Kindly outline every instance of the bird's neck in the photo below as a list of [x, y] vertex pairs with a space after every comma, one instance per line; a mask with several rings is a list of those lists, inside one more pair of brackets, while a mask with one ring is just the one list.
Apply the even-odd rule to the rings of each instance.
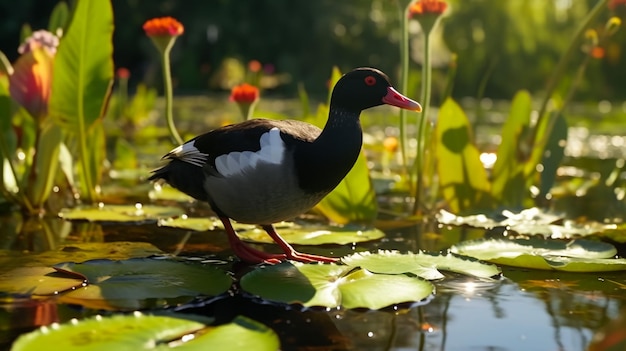
[[312, 193], [323, 192], [329, 192], [336, 187], [352, 168], [360, 152], [362, 144], [362, 131], [359, 119], [360, 112], [354, 112], [339, 108], [335, 108], [331, 106], [331, 112], [324, 128], [318, 138], [301, 151], [301, 155], [296, 155], [296, 160], [300, 163], [298, 167], [299, 171], [300, 187], [305, 190]]

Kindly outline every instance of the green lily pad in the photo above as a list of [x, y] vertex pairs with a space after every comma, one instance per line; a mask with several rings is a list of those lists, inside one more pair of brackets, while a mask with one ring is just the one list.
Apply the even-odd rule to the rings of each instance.
[[[380, 239], [385, 236], [384, 232], [376, 228], [362, 229], [364, 228], [355, 229], [348, 226], [344, 227], [330, 226], [302, 226], [295, 224], [287, 225], [277, 226], [277, 232], [288, 242], [292, 244], [305, 245], [315, 245], [334, 244], [343, 245]], [[273, 243], [272, 239], [261, 229], [255, 227], [249, 230], [239, 230], [238, 234], [241, 239], [246, 241], [260, 243]]]
[[54, 269], [49, 267], [22, 267], [0, 272], [0, 292], [4, 293], [26, 295], [54, 295], [58, 293], [83, 286], [84, 280], [80, 278], [69, 277], [60, 277]]
[[463, 242], [451, 247], [451, 252], [476, 258], [494, 263], [517, 267], [550, 270], [556, 270], [574, 272], [594, 272], [626, 270], [626, 259], [618, 259], [612, 258], [617, 252], [614, 246], [607, 243], [578, 239], [580, 240], [563, 241], [539, 239], [519, 239], [511, 240], [485, 239]]
[[[160, 226], [185, 229], [196, 231], [206, 231], [218, 229], [224, 230], [224, 227], [220, 219], [214, 216], [198, 218], [196, 217], [189, 217], [186, 215], [181, 215], [183, 216], [172, 218], [165, 218], [159, 219], [158, 224]], [[242, 224], [231, 221], [233, 228], [237, 231], [255, 229], [256, 225]]]
[[192, 202], [196, 200], [193, 198], [170, 186], [166, 184], [162, 185], [158, 183], [154, 183], [153, 189], [149, 191], [149, 198], [152, 200], [164, 200], [169, 201], [188, 202]]
[[203, 323], [190, 319], [189, 316], [172, 314], [167, 316], [147, 315], [136, 312], [130, 315], [119, 315], [108, 317], [96, 317], [78, 321], [74, 320], [64, 324], [54, 324], [20, 336], [12, 346], [11, 351], [29, 351], [50, 349], [51, 344], [56, 349], [68, 351], [79, 350], [168, 350], [173, 349], [181, 351], [204, 350], [229, 350], [238, 351], [249, 350], [274, 351], [279, 349], [279, 339], [272, 330], [261, 324], [245, 317], [236, 317], [231, 323], [214, 327], [208, 327]]
[[449, 271], [473, 276], [481, 278], [492, 278], [500, 275], [501, 271], [496, 265], [484, 263], [450, 254], [432, 254], [423, 252], [403, 254], [397, 251], [385, 251], [381, 250], [377, 253], [363, 252], [341, 258], [342, 262], [350, 266], [363, 268], [372, 272], [390, 274], [412, 273], [424, 279], [431, 280], [444, 278], [444, 276], [439, 270]]
[[288, 304], [300, 304], [306, 307], [321, 306], [329, 308], [343, 307], [349, 309], [356, 308], [379, 309], [400, 303], [421, 301], [433, 295], [434, 289], [432, 284], [419, 278], [410, 277], [402, 274], [376, 274], [363, 269], [344, 265], [328, 264], [304, 264], [292, 262], [284, 262], [277, 265], [259, 267], [243, 276], [241, 280], [241, 288], [249, 293], [270, 301]]
[[[490, 215], [490, 217], [485, 214], [480, 214], [465, 216], [458, 216], [442, 209], [437, 216], [438, 221], [443, 224], [460, 226], [465, 225], [480, 228], [491, 229], [497, 227], [505, 227], [510, 230], [520, 234], [534, 235], [538, 234], [547, 238], [558, 239], [570, 239], [577, 236], [586, 236], [616, 229], [618, 227], [614, 224], [606, 224], [590, 221], [580, 223], [576, 221], [565, 219], [557, 215], [538, 208], [529, 208], [516, 213], [508, 210], [504, 210], [499, 213]], [[554, 223], [561, 220], [562, 224], [556, 224]], [[490, 218], [492, 217], [498, 217], [498, 219]]]
[[71, 277], [81, 277], [88, 282], [86, 286], [64, 294], [60, 298], [60, 302], [79, 304], [87, 306], [113, 310], [131, 310], [145, 308], [150, 305], [148, 299], [158, 299], [165, 303], [170, 299], [184, 298], [190, 300], [197, 296], [210, 297], [224, 293], [230, 288], [232, 281], [227, 273], [216, 267], [158, 259], [149, 259], [143, 258], [120, 261], [102, 260], [95, 260], [82, 263], [63, 263], [53, 267], [58, 271]]
[[96, 259], [109, 259], [118, 260], [162, 254], [163, 252], [153, 245], [149, 243], [139, 242], [121, 242], [91, 243], [79, 243], [63, 245], [54, 250], [35, 254], [11, 251], [4, 251], [0, 252], [0, 265], [5, 271], [11, 268], [32, 267], [48, 267], [62, 262], [66, 262], [70, 259], [75, 262], [81, 262]]
[[149, 222], [156, 222], [159, 218], [179, 216], [183, 214], [183, 210], [177, 207], [171, 207], [138, 204], [132, 205], [107, 205], [101, 204], [96, 206], [86, 207], [78, 207], [70, 209], [63, 209], [58, 215], [67, 220], [85, 220], [95, 222], [130, 222], [134, 223]]

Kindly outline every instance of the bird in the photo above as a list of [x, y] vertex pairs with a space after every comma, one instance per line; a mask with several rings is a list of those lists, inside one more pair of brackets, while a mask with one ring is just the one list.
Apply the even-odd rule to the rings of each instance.
[[[218, 128], [198, 136], [173, 149], [162, 157], [163, 165], [153, 170], [149, 180], [165, 182], [197, 200], [207, 202], [223, 224], [232, 250], [240, 260], [250, 264], [266, 263], [273, 264], [288, 260], [303, 262], [337, 262], [338, 258], [314, 255], [297, 251], [275, 231], [274, 223], [292, 219], [310, 210], [339, 184], [351, 169], [359, 156], [362, 146], [362, 129], [360, 123], [360, 115], [363, 110], [385, 104], [417, 112], [421, 111], [421, 104], [399, 93], [392, 85], [387, 75], [376, 68], [362, 67], [348, 72], [338, 80], [332, 91], [328, 119], [323, 129], [298, 120], [275, 120], [256, 118]], [[239, 238], [231, 223], [231, 219], [240, 223], [254, 224], [260, 226], [282, 250], [281, 254], [270, 253], [250, 247]]]

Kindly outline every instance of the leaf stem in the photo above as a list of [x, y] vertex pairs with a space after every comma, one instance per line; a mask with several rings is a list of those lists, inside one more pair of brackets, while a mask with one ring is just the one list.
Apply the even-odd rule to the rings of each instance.
[[431, 75], [430, 48], [430, 36], [431, 30], [423, 30], [424, 39], [422, 44], [424, 44], [422, 69], [421, 94], [422, 110], [420, 118], [418, 118], [418, 148], [414, 165], [415, 167], [417, 179], [413, 208], [414, 214], [418, 211], [421, 205], [424, 185], [424, 154], [426, 151], [426, 146], [429, 145], [425, 133], [431, 96]]
[[165, 49], [161, 51], [162, 55], [162, 67], [164, 83], [165, 105], [165, 114], [167, 126], [172, 142], [177, 145], [182, 145], [184, 142], [176, 129], [173, 117], [173, 93], [170, 64], [170, 52], [174, 42], [172, 39]]
[[[404, 6], [401, 2], [398, 2], [399, 10], [401, 18], [400, 39], [400, 50], [401, 68], [400, 85], [401, 93], [407, 94], [409, 73], [409, 35], [408, 31], [409, 11], [410, 2]], [[409, 143], [407, 135], [407, 111], [404, 109], [400, 109], [399, 120], [400, 148], [403, 174], [408, 177], [409, 190], [412, 192], [413, 181], [408, 167], [408, 162], [407, 147]]]

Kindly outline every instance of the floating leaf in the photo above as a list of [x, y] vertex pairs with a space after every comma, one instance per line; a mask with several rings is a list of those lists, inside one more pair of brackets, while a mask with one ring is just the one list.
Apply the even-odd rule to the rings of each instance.
[[[294, 224], [280, 226], [277, 230], [284, 239], [291, 244], [306, 245], [315, 245], [334, 244], [343, 245], [380, 239], [385, 236], [384, 232], [375, 228], [363, 229], [355, 229], [349, 226], [342, 227], [332, 226], [302, 226]], [[272, 239], [263, 230], [255, 227], [251, 229], [243, 231], [239, 229], [238, 233], [239, 237], [247, 241], [262, 243], [273, 243]]]
[[[510, 230], [520, 234], [525, 234], [532, 235], [539, 234], [547, 238], [560, 239], [569, 239], [575, 236], [586, 236], [611, 230], [618, 227], [614, 224], [606, 224], [590, 221], [582, 223], [570, 220], [563, 220], [561, 216], [546, 211], [538, 208], [531, 208], [516, 212], [504, 210], [499, 213], [490, 215], [482, 214], [463, 216], [458, 216], [442, 209], [438, 214], [437, 218], [440, 223], [448, 225], [467, 225], [480, 228], [491, 229], [497, 227], [505, 227]], [[563, 224], [553, 224], [560, 220]]]
[[501, 270], [496, 265], [473, 261], [450, 254], [445, 255], [425, 253], [424, 252], [403, 254], [397, 251], [384, 251], [382, 250], [377, 253], [364, 252], [351, 255], [342, 258], [342, 262], [350, 266], [363, 268], [372, 272], [390, 274], [411, 273], [428, 280], [432, 280], [444, 278], [444, 275], [439, 272], [439, 270], [449, 271], [473, 276], [481, 278], [492, 278], [501, 274]]
[[54, 266], [58, 271], [71, 276], [83, 276], [89, 285], [60, 296], [63, 302], [80, 304], [100, 308], [129, 310], [147, 307], [147, 299], [167, 299], [183, 297], [193, 298], [199, 295], [208, 296], [214, 296], [226, 292], [230, 287], [232, 282], [230, 277], [223, 271], [215, 267], [163, 260], [142, 258], [122, 261], [102, 260], [92, 260], [80, 264], [74, 263], [66, 263]]
[[71, 259], [75, 262], [79, 262], [96, 259], [113, 259], [117, 260], [161, 254], [164, 253], [151, 244], [142, 242], [122, 242], [92, 243], [79, 243], [64, 245], [53, 251], [48, 251], [37, 254], [28, 254], [20, 252], [10, 251], [0, 251], [0, 265], [5, 269], [22, 267], [51, 266], [62, 262], [66, 262]]
[[520, 239], [512, 240], [484, 239], [459, 243], [451, 248], [451, 252], [476, 258], [494, 263], [517, 267], [575, 272], [592, 272], [626, 270], [626, 259], [616, 259], [612, 258], [617, 252], [614, 246], [607, 243], [585, 240], [572, 240], [567, 242], [563, 241], [538, 239]]
[[137, 205], [101, 205], [97, 206], [85, 207], [78, 207], [70, 209], [64, 209], [58, 214], [61, 218], [69, 220], [84, 220], [96, 222], [156, 222], [159, 218], [179, 216], [183, 214], [183, 210], [177, 207], [172, 207], [136, 204]]
[[22, 267], [0, 272], [0, 292], [4, 293], [26, 295], [53, 295], [57, 293], [75, 288], [81, 287], [85, 280], [78, 278], [74, 278], [60, 277], [58, 273], [52, 268], [48, 267]]
[[193, 198], [170, 186], [166, 184], [162, 185], [155, 183], [153, 189], [149, 191], [149, 198], [152, 200], [163, 200], [183, 202], [190, 202], [195, 200]]
[[241, 287], [249, 293], [271, 301], [289, 304], [300, 304], [308, 307], [319, 306], [334, 308], [341, 306], [345, 308], [359, 308], [378, 309], [399, 303], [421, 301], [432, 295], [434, 291], [433, 285], [424, 280], [403, 275], [377, 274], [361, 269], [348, 266], [332, 264], [306, 264], [286, 262], [276, 265], [259, 267], [241, 278]]
[[[30, 333], [20, 336], [12, 346], [12, 351], [48, 350], [50, 346], [67, 351], [80, 350], [127, 350], [138, 349], [168, 350], [173, 349], [181, 351], [202, 350], [227, 350], [240, 351], [247, 350], [274, 351], [279, 349], [279, 339], [272, 330], [261, 324], [245, 317], [236, 317], [231, 323], [209, 328], [203, 323], [193, 320], [188, 315], [172, 314], [163, 316], [142, 314], [136, 311], [133, 315], [117, 315], [109, 317], [96, 317], [48, 327], [43, 327]], [[192, 338], [187, 336], [195, 334]]]
[[[176, 218], [163, 218], [158, 221], [158, 225], [161, 226], [186, 229], [196, 231], [205, 231], [219, 229], [224, 230], [224, 227], [219, 218], [213, 216], [200, 218], [190, 217], [184, 215]], [[231, 221], [233, 227], [236, 231], [251, 230], [258, 228], [254, 225], [242, 224]]]

